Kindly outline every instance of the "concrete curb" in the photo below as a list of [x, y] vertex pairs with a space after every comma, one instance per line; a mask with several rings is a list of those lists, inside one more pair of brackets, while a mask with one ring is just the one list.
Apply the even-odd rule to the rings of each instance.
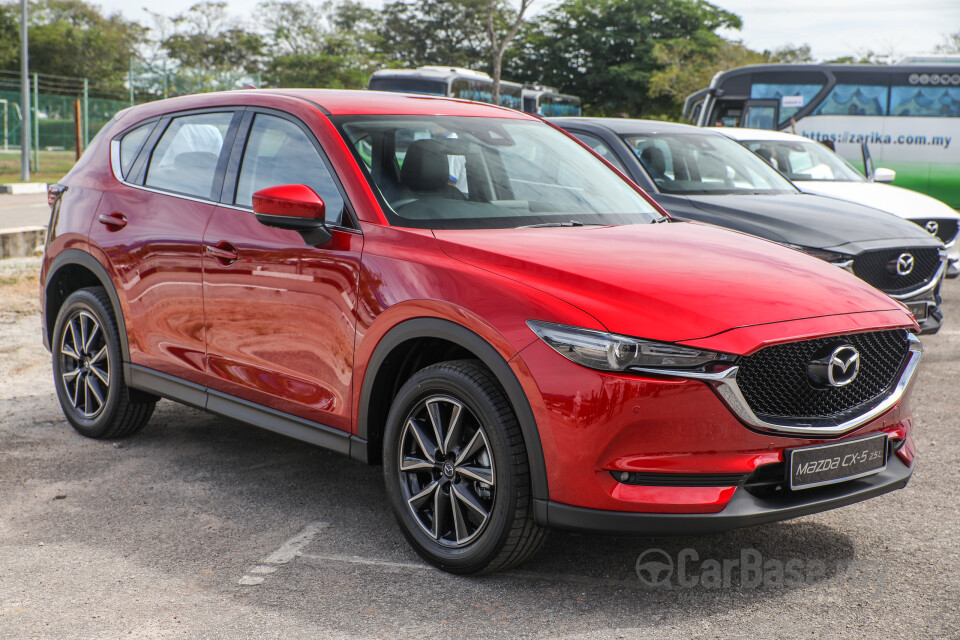
[[0, 194], [20, 195], [33, 194], [42, 194], [47, 192], [47, 183], [8, 183], [4, 184], [0, 184]]
[[43, 251], [47, 228], [40, 226], [31, 226], [6, 229], [0, 230], [0, 259], [34, 256]]

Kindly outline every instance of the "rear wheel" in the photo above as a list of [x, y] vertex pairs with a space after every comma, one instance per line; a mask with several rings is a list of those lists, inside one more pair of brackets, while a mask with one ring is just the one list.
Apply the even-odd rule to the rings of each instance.
[[520, 428], [514, 413], [494, 375], [479, 362], [466, 360], [441, 363], [416, 372], [399, 391], [389, 414], [384, 441], [384, 473], [391, 504], [403, 532], [418, 553], [435, 566], [454, 573], [469, 574], [505, 569], [523, 561], [540, 548], [546, 532], [533, 523], [529, 468]]
[[59, 312], [52, 342], [52, 364], [57, 395], [66, 418], [78, 432], [87, 437], [109, 439], [127, 436], [143, 428], [151, 416], [157, 401], [156, 397], [127, 387], [123, 377], [121, 351], [111, 303], [106, 291], [100, 286], [76, 290], [65, 301]]

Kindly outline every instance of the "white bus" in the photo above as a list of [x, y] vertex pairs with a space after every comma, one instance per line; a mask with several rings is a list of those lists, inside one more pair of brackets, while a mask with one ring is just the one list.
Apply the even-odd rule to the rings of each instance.
[[[371, 90], [391, 91], [445, 96], [490, 103], [492, 99], [492, 78], [486, 73], [455, 67], [426, 66], [415, 69], [381, 69], [372, 74], [368, 86]], [[501, 80], [499, 105], [547, 117], [580, 115], [580, 100], [576, 97], [558, 93], [554, 88], [540, 86], [525, 86], [513, 82]]]
[[581, 106], [579, 97], [560, 93], [554, 88], [541, 85], [528, 85], [523, 88], [522, 94], [523, 100], [523, 111], [545, 117], [576, 117], [582, 115]]
[[936, 64], [901, 63], [890, 65], [754, 65], [717, 73], [710, 86], [689, 96], [684, 107], [684, 117], [698, 126], [729, 126], [780, 130], [831, 143], [837, 152], [859, 167], [863, 167], [862, 146], [867, 144], [874, 164], [897, 171], [894, 184], [928, 194], [960, 209], [960, 65], [950, 59]]

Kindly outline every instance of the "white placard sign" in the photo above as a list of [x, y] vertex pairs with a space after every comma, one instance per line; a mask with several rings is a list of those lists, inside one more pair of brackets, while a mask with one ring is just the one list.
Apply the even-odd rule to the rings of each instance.
[[802, 108], [804, 105], [804, 97], [799, 95], [797, 96], [782, 96], [781, 101], [781, 106], [785, 108]]

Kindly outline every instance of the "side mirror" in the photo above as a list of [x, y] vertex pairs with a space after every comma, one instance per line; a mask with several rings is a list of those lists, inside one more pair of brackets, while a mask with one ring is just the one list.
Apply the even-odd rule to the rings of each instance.
[[890, 169], [879, 167], [874, 170], [873, 181], [879, 183], [891, 183], [895, 180], [896, 172]]
[[256, 192], [252, 195], [253, 207], [256, 218], [260, 223], [270, 227], [298, 231], [308, 245], [317, 246], [327, 243], [333, 236], [325, 224], [325, 204], [312, 188], [302, 184], [290, 184], [270, 187]]

